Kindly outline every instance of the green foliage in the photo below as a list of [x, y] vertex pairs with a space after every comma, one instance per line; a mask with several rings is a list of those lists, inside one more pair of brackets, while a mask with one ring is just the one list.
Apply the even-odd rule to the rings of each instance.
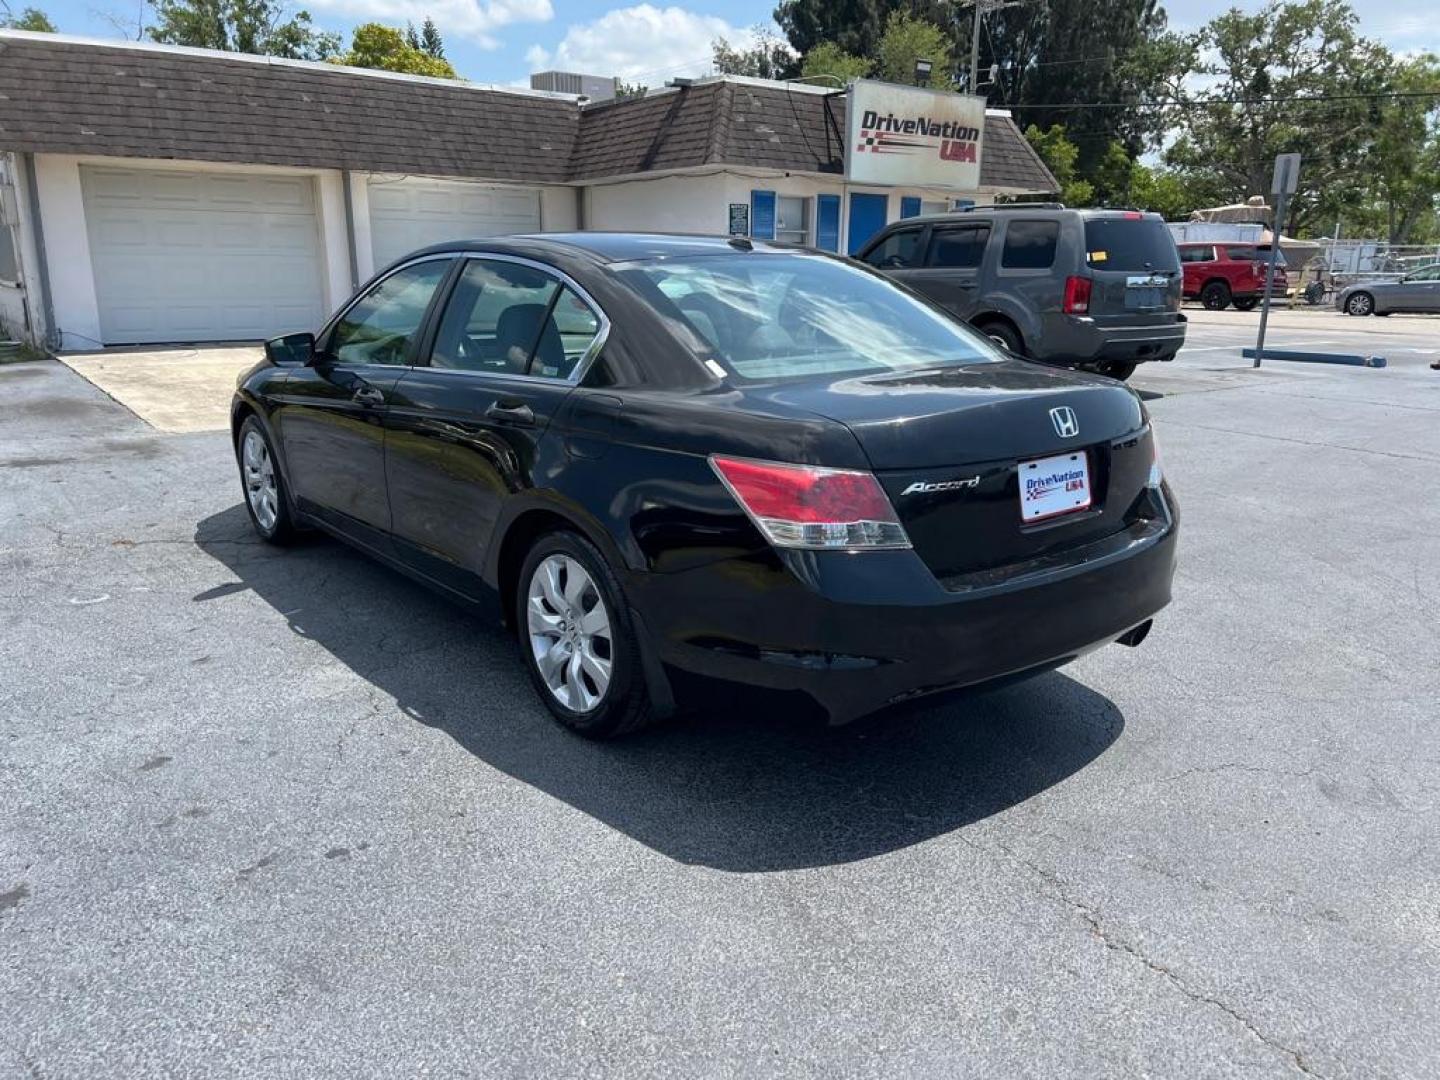
[[11, 16], [6, 8], [6, 14], [0, 16], [0, 28], [35, 32], [52, 33], [58, 33], [57, 27], [44, 12], [36, 8], [30, 7], [24, 8], [18, 16]]
[[638, 83], [632, 84], [616, 79], [615, 99], [642, 97], [648, 92], [648, 86]]
[[1281, 153], [1302, 152], [1301, 189], [1291, 201], [1287, 232], [1344, 214], [1368, 184], [1367, 146], [1373, 137], [1376, 101], [1355, 96], [1382, 93], [1391, 79], [1393, 60], [1387, 49], [1357, 35], [1357, 17], [1346, 0], [1300, 0], [1286, 5], [1275, 0], [1253, 15], [1233, 9], [1213, 20], [1193, 38], [1200, 60], [1195, 73], [1206, 77], [1207, 88], [1189, 96], [1183, 134], [1166, 152], [1166, 163], [1229, 190], [1235, 198], [1268, 193], [1274, 158]]
[[749, 48], [739, 49], [731, 46], [725, 38], [716, 38], [712, 43], [713, 65], [717, 73], [768, 79], [784, 79], [792, 76], [796, 69], [796, 57], [786, 43], [765, 26], [758, 25], [751, 30], [755, 41]]
[[350, 50], [332, 58], [332, 62], [344, 65], [448, 79], [459, 78], [453, 68], [446, 60], [432, 56], [422, 48], [412, 47], [405, 32], [376, 23], [367, 23], [356, 27], [353, 33]]
[[[953, 5], [947, 0], [834, 0], [780, 0], [773, 16], [792, 47], [804, 57], [827, 42], [843, 53], [874, 61], [878, 59], [879, 44], [891, 14], [902, 10], [912, 17], [939, 27], [952, 26], [956, 18]], [[952, 55], [961, 53], [957, 38], [950, 38]], [[968, 50], [968, 18], [960, 17], [965, 26], [964, 49]]]
[[150, 0], [156, 20], [148, 32], [153, 41], [169, 44], [299, 59], [326, 59], [335, 53], [340, 43], [339, 36], [314, 29], [308, 12], [302, 10], [289, 17], [281, 0]]
[[420, 36], [420, 48], [427, 54], [436, 59], [445, 59], [443, 40], [433, 19], [428, 16], [423, 20]]
[[822, 42], [804, 56], [800, 74], [807, 78], [831, 76], [843, 84], [853, 79], [867, 77], [873, 65], [869, 59], [848, 53], [832, 42]]
[[1037, 125], [1030, 125], [1025, 131], [1025, 137], [1055, 177], [1060, 186], [1059, 197], [1068, 206], [1089, 206], [1094, 200], [1093, 184], [1076, 176], [1076, 167], [1079, 156], [1079, 149], [1067, 136], [1063, 126], [1056, 124], [1042, 131]]
[[877, 77], [888, 82], [910, 84], [915, 81], [915, 60], [929, 59], [933, 66], [929, 85], [938, 89], [954, 89], [954, 81], [949, 39], [936, 25], [908, 14], [904, 11], [894, 11], [888, 18], [878, 46], [876, 72]]

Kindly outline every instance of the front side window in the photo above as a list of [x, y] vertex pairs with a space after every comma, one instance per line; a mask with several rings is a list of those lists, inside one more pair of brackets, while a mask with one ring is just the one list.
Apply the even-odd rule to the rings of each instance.
[[921, 252], [918, 245], [923, 232], [919, 228], [899, 230], [891, 234], [878, 244], [864, 257], [864, 261], [874, 267], [884, 269], [911, 268], [920, 265]]
[[980, 266], [989, 240], [990, 230], [988, 225], [939, 226], [933, 230], [926, 265], [932, 267], [961, 268], [976, 268]]
[[1420, 282], [1435, 282], [1440, 281], [1440, 266], [1435, 266], [1416, 271], [1406, 278], [1407, 281]]
[[807, 242], [809, 233], [808, 208], [809, 200], [801, 197], [782, 196], [777, 199], [776, 210], [775, 241], [803, 244]]
[[1059, 225], [1054, 221], [1032, 221], [1021, 220], [1009, 222], [1006, 228], [1002, 258], [1002, 267], [1006, 269], [1041, 270], [1050, 268], [1054, 262], [1058, 243]]
[[814, 255], [738, 253], [687, 259], [643, 261], [615, 267], [617, 275], [660, 313], [701, 357], [716, 361], [741, 380], [776, 381], [842, 373], [898, 373], [1001, 359], [997, 351], [985, 340], [884, 278], [847, 263]]
[[432, 259], [402, 268], [371, 287], [338, 321], [330, 338], [328, 353], [337, 363], [357, 365], [402, 365], [408, 363], [424, 317], [436, 290], [452, 266], [450, 259]]
[[599, 316], [575, 293], [553, 276], [533, 267], [504, 261], [475, 259], [466, 264], [441, 320], [430, 361], [432, 367], [504, 374], [568, 378], [600, 330]]

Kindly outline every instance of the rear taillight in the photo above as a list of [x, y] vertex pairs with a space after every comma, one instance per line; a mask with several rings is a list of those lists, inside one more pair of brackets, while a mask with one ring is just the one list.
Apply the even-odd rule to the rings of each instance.
[[1152, 423], [1150, 431], [1152, 454], [1152, 460], [1147, 481], [1147, 486], [1156, 489], [1160, 488], [1163, 480], [1163, 467], [1160, 449], [1158, 442], [1158, 437]]
[[809, 549], [878, 549], [911, 547], [910, 542], [877, 478], [869, 472], [794, 465], [714, 456], [709, 459], [713, 469], [768, 542], [777, 547]]
[[1088, 314], [1092, 291], [1092, 281], [1089, 277], [1077, 276], [1071, 276], [1066, 279], [1064, 293], [1063, 312], [1068, 315]]

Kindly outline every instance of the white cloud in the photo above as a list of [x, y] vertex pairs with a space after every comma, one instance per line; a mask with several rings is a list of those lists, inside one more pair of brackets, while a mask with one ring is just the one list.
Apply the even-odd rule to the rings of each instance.
[[554, 15], [551, 0], [310, 0], [306, 6], [316, 12], [333, 12], [361, 21], [372, 20], [395, 26], [403, 26], [407, 21], [419, 26], [427, 16], [434, 20], [443, 37], [465, 37], [485, 49], [499, 48], [500, 42], [495, 32], [511, 24], [549, 21]]
[[712, 70], [712, 41], [722, 36], [735, 46], [748, 46], [754, 38], [751, 29], [732, 26], [722, 17], [705, 15], [679, 7], [658, 8], [645, 2], [636, 6], [609, 11], [593, 22], [570, 25], [552, 55], [537, 45], [526, 55], [545, 55], [548, 59], [539, 61], [559, 70], [622, 78], [658, 86], [670, 77], [702, 75]]
[[550, 55], [548, 51], [537, 43], [528, 48], [525, 54], [525, 59], [532, 69], [543, 69], [549, 64]]

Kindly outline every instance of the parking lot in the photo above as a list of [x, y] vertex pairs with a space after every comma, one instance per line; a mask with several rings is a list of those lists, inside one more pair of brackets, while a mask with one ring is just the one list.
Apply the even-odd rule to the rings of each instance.
[[1440, 1070], [1440, 496], [1440, 319], [1351, 320], [1324, 310], [1276, 314], [1269, 342], [1386, 355], [1385, 370], [1241, 359], [1259, 315], [1193, 310], [1189, 344], [1175, 363], [1138, 372], [1184, 517], [1175, 599], [1140, 649], [1110, 647], [1023, 685], [934, 702], [831, 731], [725, 703], [624, 741], [592, 745], [560, 731], [535, 699], [509, 638], [326, 538], [280, 552], [253, 538], [224, 431], [160, 432], [71, 369], [52, 362], [0, 366], [0, 1075], [63, 1076], [1186, 1076], [1434, 1077]]

